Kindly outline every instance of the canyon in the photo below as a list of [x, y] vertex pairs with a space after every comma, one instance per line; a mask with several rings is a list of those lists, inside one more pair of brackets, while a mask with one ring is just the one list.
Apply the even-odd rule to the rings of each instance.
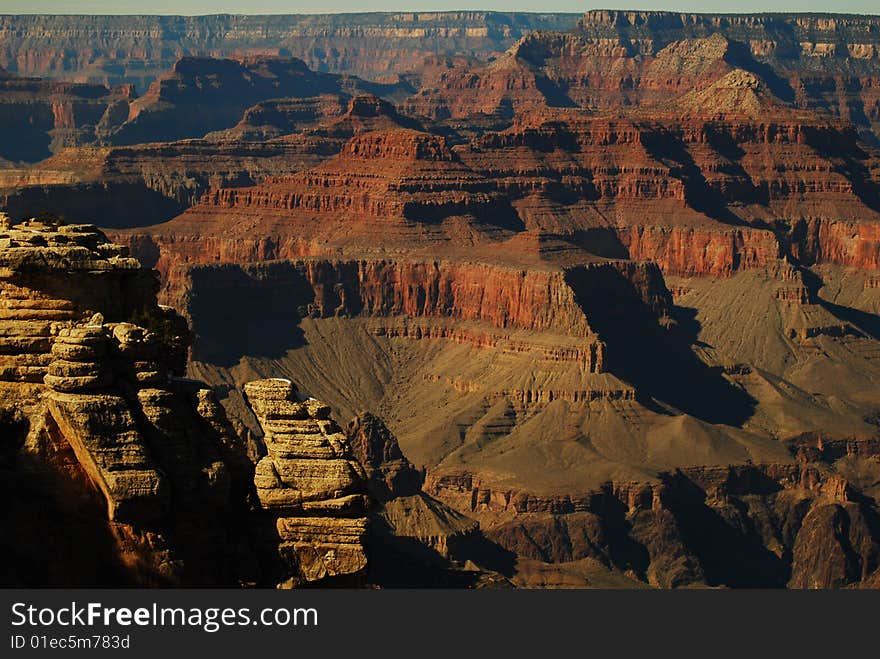
[[[771, 14], [751, 16], [593, 10], [583, 16], [463, 14], [277, 17], [257, 41], [241, 26], [270, 17], [143, 18], [1, 17], [0, 110], [19, 123], [2, 123], [11, 138], [0, 162], [0, 204], [8, 214], [0, 244], [3, 283], [2, 416], [16, 442], [3, 450], [3, 467], [43, 497], [74, 490], [119, 570], [100, 578], [152, 584], [302, 586], [871, 588], [880, 585], [880, 80], [880, 21], [876, 17]], [[114, 21], [130, 21], [113, 39], [143, 33], [144, 44], [174, 44], [153, 59], [117, 44], [119, 67], [84, 47], [65, 70], [30, 30], [53, 29], [70, 41], [109, 28]], [[30, 573], [30, 582], [51, 583], [63, 569]], [[16, 502], [5, 524], [17, 523], [32, 507]], [[193, 535], [193, 517], [204, 517], [207, 536]], [[149, 62], [138, 75], [129, 72], [136, 57]], [[191, 33], [202, 22], [211, 40]]]
[[[6, 227], [0, 239], [0, 264], [3, 331], [0, 359], [0, 413], [4, 499], [3, 584], [19, 586], [277, 586], [381, 584], [397, 576], [367, 567], [367, 534], [387, 510], [411, 510], [407, 497], [432, 507], [413, 522], [406, 520], [374, 532], [378, 540], [370, 554], [379, 566], [405, 556], [421, 579], [491, 579], [493, 573], [461, 569], [447, 550], [433, 562], [423, 558], [448, 537], [480, 535], [476, 527], [445, 519], [443, 506], [422, 492], [423, 477], [409, 464], [384, 426], [354, 421], [348, 435], [331, 419], [329, 406], [301, 395], [288, 379], [265, 379], [248, 382], [244, 390], [263, 437], [258, 447], [236, 432], [210, 387], [186, 376], [188, 323], [172, 309], [156, 304], [158, 278], [91, 225], [55, 225], [31, 221]], [[349, 446], [349, 434], [373, 479], [385, 469], [402, 475], [373, 499], [365, 470]], [[388, 445], [388, 458], [370, 452]]]
[[417, 68], [424, 59], [437, 56], [485, 58], [503, 50], [532, 30], [565, 30], [576, 24], [578, 14], [474, 12], [453, 12], [326, 14], [264, 16], [124, 16], [0, 15], [0, 66], [21, 75], [54, 77], [108, 85], [133, 84], [142, 92], [150, 82], [181, 58], [190, 56], [219, 58], [255, 55], [293, 56], [304, 60], [312, 70], [352, 74], [370, 78], [396, 75]]

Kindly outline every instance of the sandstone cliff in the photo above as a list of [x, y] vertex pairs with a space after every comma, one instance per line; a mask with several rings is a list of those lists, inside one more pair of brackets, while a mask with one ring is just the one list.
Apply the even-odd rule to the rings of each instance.
[[[26, 420], [19, 439], [21, 447], [5, 466], [11, 519], [17, 519], [35, 506], [45, 506], [46, 532], [61, 537], [68, 533], [71, 551], [86, 556], [82, 564], [71, 564], [65, 553], [46, 553], [42, 544], [24, 545], [49, 566], [36, 570], [27, 558], [13, 584], [190, 584], [230, 583], [244, 577], [237, 553], [242, 529], [225, 521], [243, 513], [250, 475], [224, 413], [204, 384], [175, 377], [185, 365], [186, 325], [178, 315], [155, 304], [156, 280], [119, 246], [111, 244], [93, 226], [48, 226], [32, 222], [4, 229], [2, 252], [4, 332], [2, 397], [4, 408], [16, 410]], [[83, 512], [70, 520], [63, 517], [65, 507], [81, 505]]]

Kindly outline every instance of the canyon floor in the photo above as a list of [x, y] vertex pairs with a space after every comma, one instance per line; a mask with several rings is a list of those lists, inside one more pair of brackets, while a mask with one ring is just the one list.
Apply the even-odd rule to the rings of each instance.
[[[149, 568], [171, 582], [333, 583], [352, 574], [379, 586], [877, 588], [880, 576], [880, 18], [869, 16], [771, 14], [753, 16], [597, 11], [582, 15], [431, 14], [417, 40], [389, 17], [346, 18], [374, 30], [359, 42], [339, 19], [273, 37], [279, 52], [256, 52], [228, 31], [222, 48], [209, 49], [187, 33], [164, 36], [177, 61], [151, 60], [158, 77], [148, 84], [123, 36], [138, 23], [97, 30], [126, 65], [114, 68], [76, 39], [75, 17], [44, 18], [78, 53], [67, 81], [32, 19], [2, 17], [0, 35], [1, 196], [9, 250], [42, 243], [16, 226], [54, 237], [66, 224], [93, 223], [158, 279], [148, 300], [126, 288], [100, 295], [57, 290], [62, 263], [48, 258], [49, 276], [10, 252], [4, 278], [3, 406], [26, 387], [31, 431], [22, 448], [39, 464], [64, 437], [58, 403], [49, 403], [49, 428], [34, 436], [42, 400], [61, 400], [48, 355], [71, 350], [51, 343], [95, 314], [144, 327], [175, 347], [174, 376], [202, 382], [223, 407], [207, 412], [232, 478], [231, 499], [210, 516], [222, 528], [223, 509], [235, 511], [236, 527], [212, 535], [228, 552], [206, 558], [215, 575]], [[179, 541], [182, 565], [198, 565], [185, 515], [150, 531]], [[121, 521], [125, 560], [139, 560], [141, 516]], [[64, 299], [39, 342], [33, 336], [42, 301]], [[136, 410], [161, 405], [128, 384], [117, 394]], [[350, 57], [328, 60], [302, 43], [346, 45]], [[274, 544], [253, 529], [271, 517], [281, 535]], [[168, 336], [168, 309], [176, 310], [190, 329]], [[395, 46], [378, 60], [374, 50], [384, 28]], [[287, 573], [266, 561], [266, 545], [279, 548]], [[26, 31], [34, 32], [16, 61], [10, 54]], [[305, 438], [321, 429], [320, 451]], [[66, 366], [65, 378], [87, 370]]]

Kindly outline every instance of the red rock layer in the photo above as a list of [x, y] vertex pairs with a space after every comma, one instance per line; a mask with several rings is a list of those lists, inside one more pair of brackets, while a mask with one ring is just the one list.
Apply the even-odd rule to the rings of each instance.
[[509, 196], [528, 229], [575, 237], [587, 249], [594, 249], [587, 234], [605, 228], [620, 242], [616, 255], [658, 261], [667, 273], [725, 275], [741, 268], [767, 266], [784, 254], [807, 263], [825, 262], [875, 269], [878, 256], [876, 232], [880, 222], [880, 158], [850, 127], [792, 111], [756, 96], [764, 113], [671, 116], [675, 103], [616, 117], [573, 110], [536, 113], [506, 131], [487, 135], [458, 150], [463, 163], [492, 181]]
[[[165, 300], [175, 302], [203, 283], [214, 288], [223, 286], [224, 280], [237, 281], [243, 271], [254, 280], [283, 277], [292, 282], [299, 281], [304, 286], [291, 305], [318, 317], [348, 316], [381, 317], [431, 317], [483, 322], [495, 328], [554, 332], [578, 337], [595, 338], [579, 302], [580, 287], [589, 286], [593, 269], [613, 267], [602, 265], [588, 266], [575, 270], [524, 270], [488, 264], [440, 261], [338, 260], [312, 258], [270, 263], [264, 272], [258, 265], [226, 266], [178, 266], [169, 271], [167, 278], [170, 283], [164, 293]], [[629, 269], [635, 282], [645, 282], [644, 298], [656, 303], [660, 312], [668, 303], [662, 283], [656, 275], [645, 272], [650, 266], [633, 266]]]
[[[460, 240], [473, 243], [517, 226], [518, 219], [500, 194], [492, 190], [491, 184], [462, 165], [441, 137], [410, 130], [372, 132], [351, 139], [340, 155], [315, 168], [293, 176], [267, 178], [260, 186], [214, 189], [204, 196], [198, 205], [157, 231], [172, 240], [188, 241], [187, 236], [204, 236], [208, 242], [198, 250], [234, 250], [238, 256], [228, 255], [228, 260], [250, 261], [278, 254], [288, 255], [321, 253], [323, 243], [357, 245], [361, 251], [382, 250], [397, 242], [418, 248]], [[373, 240], [376, 231], [384, 232], [381, 245]]]

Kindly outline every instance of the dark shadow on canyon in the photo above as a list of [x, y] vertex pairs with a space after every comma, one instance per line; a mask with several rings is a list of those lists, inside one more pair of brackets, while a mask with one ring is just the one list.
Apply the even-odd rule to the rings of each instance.
[[722, 194], [716, 187], [710, 185], [685, 145], [680, 138], [671, 132], [655, 131], [645, 133], [642, 137], [642, 144], [649, 155], [659, 162], [669, 167], [669, 175], [680, 180], [683, 186], [686, 204], [696, 211], [720, 222], [735, 226], [744, 225], [743, 220], [730, 211]]
[[477, 228], [493, 226], [517, 232], [525, 230], [526, 225], [517, 212], [507, 199], [498, 198], [490, 202], [475, 207], [468, 202], [462, 202], [454, 201], [446, 203], [427, 204], [423, 203], [405, 203], [403, 207], [403, 215], [408, 221], [436, 225], [455, 217], [473, 217], [476, 221]]
[[[736, 497], [730, 497], [727, 505], [719, 509], [706, 505], [706, 493], [682, 473], [663, 474], [664, 484], [675, 494], [669, 505], [688, 549], [698, 558], [709, 585], [722, 585], [734, 588], [784, 588], [789, 579], [791, 570], [790, 556], [777, 556], [765, 546], [744, 503]], [[772, 489], [781, 489], [777, 483], [772, 482]]]
[[[486, 574], [485, 569], [507, 578], [513, 575], [516, 558], [515, 554], [483, 536], [480, 532], [450, 538], [449, 556], [445, 556], [416, 538], [395, 535], [393, 530], [380, 515], [371, 515], [369, 544], [371, 548], [368, 579], [371, 583], [388, 588], [464, 588], [475, 587]], [[467, 560], [478, 566], [484, 571], [461, 569]]]
[[811, 129], [804, 131], [806, 142], [817, 154], [831, 163], [833, 172], [845, 178], [850, 184], [853, 192], [865, 206], [876, 212], [880, 212], [880, 187], [874, 178], [874, 173], [869, 169], [870, 157], [859, 143], [856, 131]]
[[142, 184], [126, 183], [91, 183], [87, 184], [48, 186], [29, 186], [0, 195], [0, 206], [4, 206], [7, 213], [16, 219], [26, 219], [46, 214], [75, 223], [90, 223], [110, 229], [145, 227], [168, 221], [183, 212], [185, 205]]
[[[789, 80], [777, 73], [769, 64], [756, 60], [752, 53], [750, 45], [739, 41], [731, 40], [725, 58], [729, 63], [757, 75], [764, 82], [775, 97], [788, 104], [796, 102], [796, 94]], [[778, 21], [768, 25], [768, 31], [773, 31], [780, 35], [780, 42], [777, 47], [777, 56], [784, 52], [786, 42], [792, 45], [792, 56], [797, 53], [793, 45], [798, 43], [790, 25], [782, 21]]]
[[648, 407], [662, 413], [668, 413], [667, 406], [708, 422], [740, 426], [753, 415], [757, 400], [725, 378], [721, 369], [709, 367], [694, 354], [692, 346], [697, 344], [700, 327], [692, 308], [671, 307], [673, 324], [668, 328], [661, 326], [657, 314], [644, 303], [631, 281], [612, 268], [569, 271], [567, 277], [590, 324], [607, 346], [606, 369], [635, 386], [639, 400]]
[[850, 324], [867, 336], [875, 340], [880, 340], [880, 315], [867, 312], [835, 303], [822, 298], [818, 293], [825, 284], [823, 279], [813, 271], [807, 268], [801, 268], [804, 283], [808, 290], [810, 298], [829, 312], [840, 321]]
[[627, 248], [619, 238], [617, 231], [606, 227], [594, 227], [576, 231], [562, 238], [583, 249], [589, 253], [600, 257], [616, 259], [629, 259], [629, 252]]
[[0, 560], [0, 586], [22, 588], [57, 587], [101, 587], [168, 586], [130, 555], [126, 555], [119, 538], [106, 518], [106, 512], [100, 496], [90, 485], [73, 459], [62, 450], [54, 454], [55, 463], [48, 463], [43, 459], [20, 451], [13, 461], [0, 466]]
[[647, 573], [651, 560], [650, 552], [644, 545], [632, 537], [633, 525], [633, 520], [629, 518], [627, 506], [614, 496], [605, 496], [603, 500], [602, 518], [607, 539], [609, 553], [611, 564], [622, 570], [631, 570], [642, 580], [647, 581]]
[[0, 143], [0, 159], [7, 160], [12, 162], [33, 163], [46, 159], [52, 155], [52, 138], [51, 134], [55, 121], [50, 108], [45, 106], [41, 108], [39, 104], [34, 104], [28, 117], [15, 116], [15, 112], [4, 109], [12, 106], [5, 106], [1, 117], [4, 133], [4, 138]]
[[544, 76], [535, 76], [535, 85], [538, 90], [544, 97], [549, 107], [564, 107], [568, 108], [577, 107], [577, 104], [572, 100], [559, 82], [550, 79]]
[[254, 266], [246, 270], [236, 265], [209, 266], [190, 270], [191, 284], [189, 308], [194, 336], [192, 355], [193, 360], [209, 362], [222, 367], [231, 367], [237, 364], [243, 356], [270, 358], [282, 358], [288, 351], [306, 345], [304, 334], [299, 325], [314, 297], [314, 292], [303, 275], [292, 264], [276, 263], [263, 266]]

